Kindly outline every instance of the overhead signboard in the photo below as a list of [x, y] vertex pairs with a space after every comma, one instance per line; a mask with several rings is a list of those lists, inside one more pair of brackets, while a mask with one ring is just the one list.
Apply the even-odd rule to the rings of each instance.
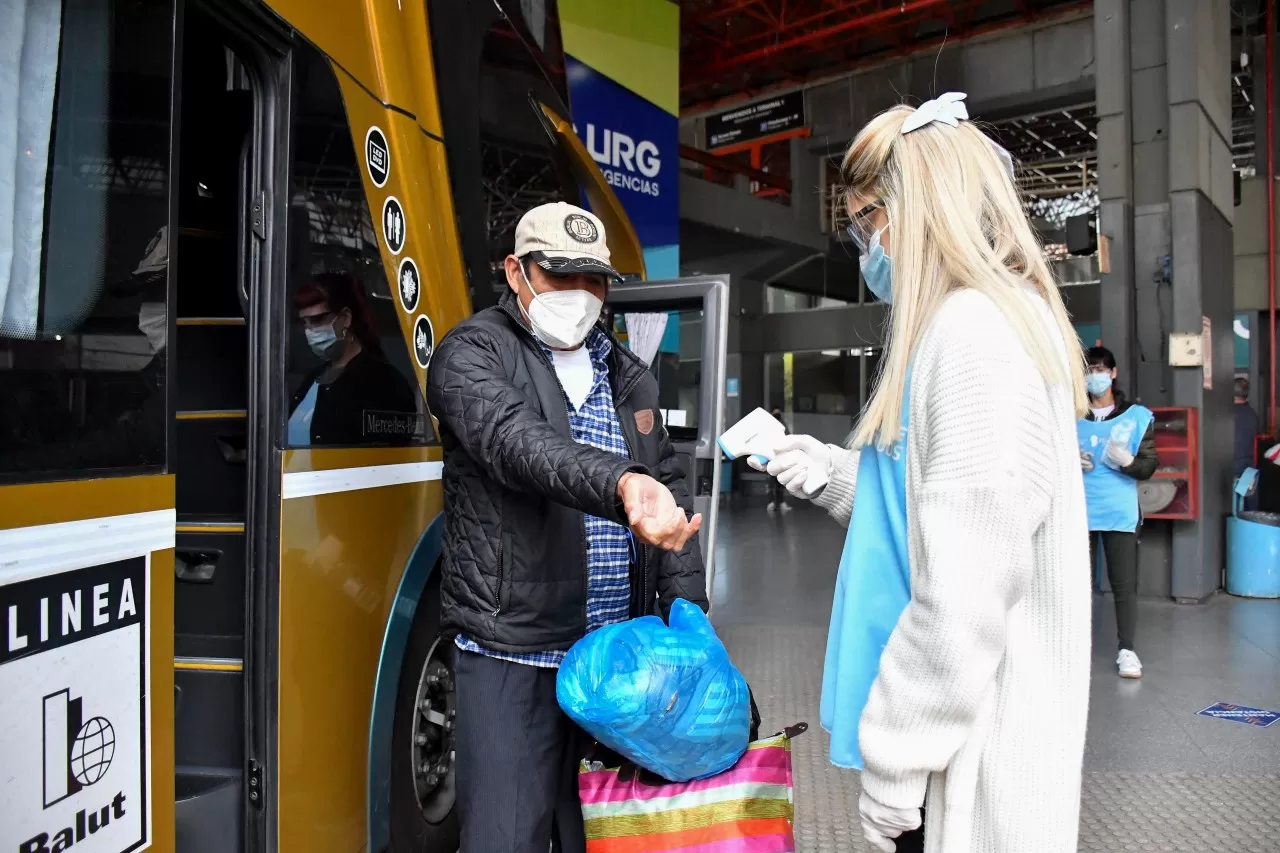
[[798, 90], [771, 99], [736, 108], [726, 112], [710, 116], [706, 120], [708, 148], [715, 149], [752, 141], [804, 127], [806, 123], [803, 91]]

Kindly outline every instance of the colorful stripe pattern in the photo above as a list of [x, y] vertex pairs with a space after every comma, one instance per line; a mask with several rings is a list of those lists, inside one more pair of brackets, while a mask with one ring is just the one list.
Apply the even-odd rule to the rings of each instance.
[[578, 779], [589, 853], [795, 853], [792, 764], [789, 738], [784, 734], [753, 743], [733, 768], [709, 779], [655, 786], [636, 779], [620, 780], [618, 769], [601, 769], [601, 765], [584, 762]]

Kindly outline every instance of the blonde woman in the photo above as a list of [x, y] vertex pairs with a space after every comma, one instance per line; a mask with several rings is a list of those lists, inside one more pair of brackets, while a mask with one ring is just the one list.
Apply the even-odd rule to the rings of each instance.
[[848, 149], [843, 165], [852, 225], [867, 286], [891, 306], [882, 374], [847, 450], [797, 435], [782, 443], [766, 469], [796, 496], [813, 498], [849, 529], [835, 595], [824, 677], [821, 719], [832, 735], [832, 762], [862, 770], [861, 818], [865, 836], [877, 850], [892, 851], [899, 836], [905, 850], [928, 802], [923, 849], [937, 853], [1075, 853], [1090, 660], [1090, 583], [1086, 515], [1075, 422], [1086, 407], [1082, 353], [1056, 286], [1021, 206], [1007, 155], [967, 119], [962, 95], [951, 93], [918, 108], [896, 107], [871, 121]]

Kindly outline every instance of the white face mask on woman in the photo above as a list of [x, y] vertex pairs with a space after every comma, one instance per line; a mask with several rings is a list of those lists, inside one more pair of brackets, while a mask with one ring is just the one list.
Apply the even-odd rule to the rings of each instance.
[[537, 337], [548, 346], [557, 349], [575, 349], [580, 346], [599, 319], [604, 302], [588, 291], [579, 289], [539, 293], [534, 289], [521, 263], [521, 274], [533, 297], [526, 311], [532, 329]]

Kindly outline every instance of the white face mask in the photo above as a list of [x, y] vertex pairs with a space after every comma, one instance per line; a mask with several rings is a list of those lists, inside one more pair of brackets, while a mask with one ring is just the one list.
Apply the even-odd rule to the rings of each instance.
[[165, 348], [167, 333], [167, 319], [165, 302], [144, 302], [140, 308], [138, 329], [146, 336], [153, 354], [158, 353]]
[[599, 319], [603, 304], [599, 298], [585, 290], [552, 291], [540, 294], [534, 290], [521, 265], [521, 273], [533, 296], [526, 313], [535, 335], [548, 346], [557, 349], [575, 349], [583, 343], [592, 328]]

